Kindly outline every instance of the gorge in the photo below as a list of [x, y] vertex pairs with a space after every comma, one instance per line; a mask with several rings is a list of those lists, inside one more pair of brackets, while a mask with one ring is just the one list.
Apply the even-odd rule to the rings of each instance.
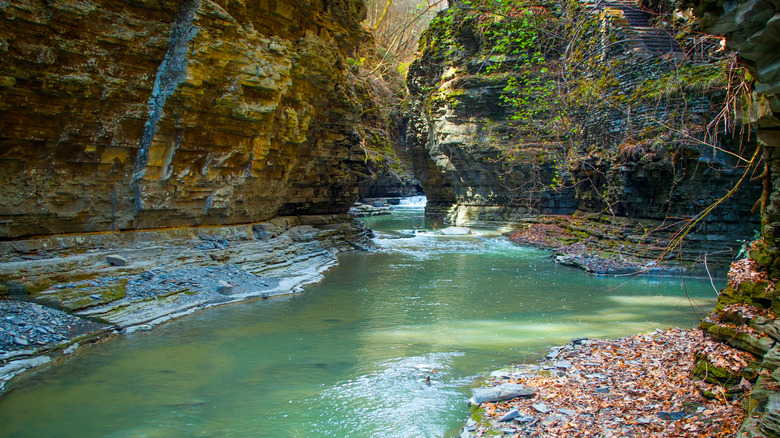
[[[778, 185], [778, 5], [771, 1], [632, 4], [618, 1], [529, 4], [506, 2], [453, 2], [430, 23], [406, 77], [408, 97], [385, 112], [378, 91], [367, 83], [378, 78], [362, 55], [371, 43], [363, 2], [191, 0], [179, 1], [0, 1], [0, 164], [0, 297], [3, 305], [1, 390], [20, 387], [0, 400], [3, 412], [22, 408], [27, 378], [43, 389], [60, 368], [77, 370], [82, 356], [165, 333], [173, 340], [153, 354], [162, 355], [177, 342], [176, 328], [194, 324], [195, 333], [208, 332], [211, 315], [293, 313], [296, 305], [317, 306], [316, 290], [353, 279], [371, 283], [385, 268], [362, 258], [401, 256], [401, 269], [383, 281], [398, 284], [406, 274], [421, 282], [344, 306], [368, 307], [403, 322], [405, 306], [422, 305], [421, 325], [397, 330], [459, 333], [436, 307], [447, 305], [447, 298], [417, 295], [415, 289], [442, 289], [450, 276], [463, 303], [472, 291], [481, 291], [479, 318], [464, 318], [466, 327], [491, 319], [488, 309], [511, 296], [490, 297], [492, 277], [508, 276], [501, 293], [557, 290], [551, 284], [513, 285], [511, 265], [527, 263], [532, 270], [516, 275], [538, 279], [570, 272], [528, 249], [493, 248], [505, 241], [487, 235], [442, 239], [411, 232], [457, 225], [519, 233], [518, 241], [540, 245], [527, 237], [550, 231], [557, 240], [543, 246], [579, 251], [571, 264], [607, 275], [617, 271], [586, 268], [600, 261], [631, 260], [630, 272], [660, 265], [659, 272], [724, 272], [736, 257], [728, 283], [717, 295], [709, 281], [684, 280], [712, 312], [700, 326], [713, 337], [755, 355], [743, 371], [694, 377], [719, 381], [728, 392], [744, 378], [754, 390], [744, 397], [751, 415], [743, 430], [756, 436], [778, 434], [776, 311]], [[336, 368], [350, 375], [335, 386], [381, 392], [396, 383], [410, 392], [427, 360], [445, 369], [473, 348], [511, 352], [510, 342], [491, 345], [488, 338], [515, 331], [504, 326], [503, 334], [487, 330], [454, 344], [415, 339], [354, 348], [410, 350], [406, 354], [313, 362], [301, 357], [291, 367]], [[575, 336], [619, 336], [672, 324], [697, 324], [657, 297], [679, 292], [659, 292], [643, 302], [669, 316], [619, 331], [583, 329], [582, 321], [599, 314], [598, 307], [621, 298], [600, 294], [618, 285], [607, 278], [579, 277], [575, 282], [599, 282], [599, 303], [576, 308], [578, 326], [550, 339], [529, 328], [533, 342], [508, 358], [441, 374], [452, 380], [419, 396], [441, 397], [451, 408], [474, 375], [512, 361], [529, 360], [549, 346]], [[415, 194], [417, 180], [428, 199], [426, 218], [404, 228], [416, 237], [400, 236], [371, 219], [357, 220], [347, 211], [359, 198]], [[218, 402], [207, 396], [171, 397], [169, 415], [196, 418]], [[326, 310], [310, 320], [315, 337], [305, 341], [305, 351], [342, 348], [316, 340], [347, 317], [328, 317]], [[349, 421], [322, 436], [380, 436], [381, 422], [363, 430]], [[276, 418], [276, 436], [302, 436], [322, 430]], [[430, 257], [462, 269], [428, 278], [423, 266]], [[514, 327], [543, 314], [518, 298], [520, 318], [505, 316]], [[458, 429], [450, 416], [446, 426], [420, 426], [417, 436], [440, 436]], [[346, 329], [369, 336], [392, 328], [351, 321]], [[243, 350], [276, 331], [263, 324], [254, 329], [261, 337], [236, 337]], [[241, 366], [234, 372], [270, 374], [287, 365], [270, 362], [265, 369]], [[665, 279], [638, 278], [636, 283], [676, 289]], [[155, 432], [126, 424], [115, 436]], [[242, 357], [238, 351], [194, 361], [207, 368], [212, 358]], [[310, 287], [338, 263], [333, 281]], [[257, 301], [199, 313], [200, 309], [252, 299]], [[242, 316], [242, 324], [219, 329], [238, 334], [252, 317]], [[174, 423], [156, 429], [163, 435], [188, 426]], [[198, 429], [205, 437], [239, 429]], [[432, 329], [429, 318], [446, 320], [445, 328]], [[719, 368], [705, 356], [695, 358], [708, 369]], [[206, 344], [217, 351], [231, 336]], [[560, 312], [576, 298], [554, 301]], [[354, 368], [362, 360], [387, 366]], [[140, 333], [190, 313], [194, 316]], [[293, 372], [284, 381], [309, 378]], [[422, 241], [431, 248], [404, 247]], [[15, 426], [20, 437], [30, 426]], [[26, 368], [44, 370], [36, 378]], [[347, 415], [373, 415], [354, 409]]]

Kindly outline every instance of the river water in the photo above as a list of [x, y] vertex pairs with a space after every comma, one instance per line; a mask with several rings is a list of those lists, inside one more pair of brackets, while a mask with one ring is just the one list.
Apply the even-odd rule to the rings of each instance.
[[304, 294], [211, 309], [142, 333], [136, 333], [94, 346], [0, 399], [0, 437], [452, 437], [467, 416], [466, 400], [479, 375], [510, 363], [536, 360], [550, 347], [576, 337], [617, 337], [670, 326], [691, 327], [716, 302], [710, 280], [669, 278], [600, 278], [550, 262], [548, 252], [515, 246], [503, 238], [487, 235], [451, 237], [420, 234], [404, 239], [397, 230], [427, 229], [421, 208], [399, 208], [394, 215], [365, 219], [378, 233], [376, 252], [344, 254], [322, 283], [307, 287]]

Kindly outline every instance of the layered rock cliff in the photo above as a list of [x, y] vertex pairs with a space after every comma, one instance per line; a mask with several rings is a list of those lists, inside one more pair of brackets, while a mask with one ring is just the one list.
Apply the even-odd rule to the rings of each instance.
[[[632, 2], [614, 2], [549, 4], [492, 13], [475, 2], [457, 3], [437, 18], [421, 41], [421, 58], [411, 66], [407, 84], [413, 97], [408, 143], [430, 206], [427, 213], [460, 225], [488, 223], [512, 224], [544, 215], [592, 214], [608, 221], [625, 223], [626, 237], [638, 244], [650, 238], [666, 241], [684, 226], [696, 222], [695, 232], [688, 233], [689, 260], [704, 252], [732, 257], [739, 247], [737, 239], [751, 238], [758, 227], [758, 216], [750, 212], [761, 191], [760, 183], [749, 182], [753, 169], [747, 165], [756, 150], [755, 140], [723, 129], [710, 129], [728, 98], [727, 58], [713, 40], [690, 49], [677, 43], [668, 32], [651, 26], [649, 15]], [[707, 215], [701, 213], [739, 185], [741, 191]], [[515, 23], [531, 22], [526, 28]]]
[[351, 82], [346, 78], [346, 58], [364, 36], [358, 22], [363, 2], [350, 0], [296, 2], [273, 0], [247, 3], [222, 0], [132, 1], [11, 0], [0, 3], [0, 112], [0, 239], [39, 234], [257, 222], [281, 215], [345, 212], [357, 197], [357, 180], [366, 170], [354, 131], [357, 109]]
[[780, 2], [773, 0], [758, 0], [742, 2], [697, 2], [695, 10], [702, 18], [703, 27], [706, 31], [724, 36], [727, 46], [735, 50], [741, 62], [749, 70], [744, 79], [751, 92], [742, 99], [740, 121], [756, 131], [759, 143], [763, 149], [763, 172], [760, 177], [764, 185], [764, 194], [761, 200], [761, 237], [753, 243], [748, 257], [732, 265], [729, 284], [720, 294], [717, 307], [700, 326], [715, 338], [751, 353], [753, 360], [746, 364], [718, 362], [715, 358], [704, 355], [697, 356], [697, 371], [694, 377], [721, 383], [724, 388], [723, 395], [730, 397], [744, 396], [750, 416], [739, 432], [739, 436], [754, 437], [780, 437], [780, 336], [779, 328], [780, 296], [777, 285], [780, 274], [780, 169], [780, 28]]
[[311, 1], [263, 0], [250, 2], [221, 0], [0, 0], [0, 251], [0, 297], [6, 309], [15, 309], [13, 323], [19, 332], [0, 331], [0, 392], [23, 370], [47, 363], [107, 334], [146, 328], [210, 306], [252, 298], [294, 293], [337, 262], [336, 254], [366, 245], [370, 232], [346, 212], [358, 197], [358, 182], [368, 171], [356, 127], [361, 109], [347, 62], [366, 35], [359, 23], [364, 5], [361, 0]]

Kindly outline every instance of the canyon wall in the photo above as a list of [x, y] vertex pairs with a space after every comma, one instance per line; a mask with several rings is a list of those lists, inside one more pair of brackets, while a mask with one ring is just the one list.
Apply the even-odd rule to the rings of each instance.
[[[756, 151], [755, 139], [718, 129], [708, 131], [707, 124], [718, 116], [727, 98], [726, 57], [714, 39], [690, 48], [677, 42], [669, 32], [652, 26], [648, 15], [628, 2], [602, 2], [595, 6], [584, 1], [576, 6], [549, 5], [524, 11], [510, 10], [492, 16], [477, 6], [456, 3], [436, 19], [421, 41], [421, 56], [411, 67], [407, 82], [411, 95], [408, 146], [430, 205], [427, 213], [459, 225], [519, 223], [543, 215], [594, 215], [608, 221], [623, 219], [636, 221], [635, 235], [657, 228], [664, 237], [672, 236], [684, 224], [702, 217], [687, 241], [691, 249], [734, 256], [738, 239], [751, 238], [759, 226], [758, 215], [751, 211], [762, 192], [746, 164]], [[700, 214], [739, 185], [739, 192], [707, 215]], [[533, 23], [541, 32], [511, 24], [524, 20]]]
[[365, 35], [358, 22], [364, 5], [358, 0], [321, 1], [135, 0], [112, 1], [98, 0], [12, 0], [0, 2], [0, 136], [0, 239], [43, 234], [258, 222], [280, 215], [342, 213], [357, 199], [357, 180], [366, 171], [354, 131], [357, 111], [351, 83], [346, 74], [346, 58]]
[[705, 1], [698, 4], [697, 13], [701, 15], [703, 28], [708, 32], [725, 36], [727, 46], [736, 52], [743, 65], [747, 68], [753, 92], [742, 100], [740, 118], [742, 122], [756, 130], [759, 143], [764, 147], [765, 172], [764, 177], [766, 192], [762, 207], [762, 225], [761, 264], [768, 268], [772, 277], [780, 276], [780, 3], [776, 0], [756, 0], [745, 2], [730, 1], [721, 3]]
[[700, 17], [705, 31], [724, 36], [727, 46], [734, 50], [747, 71], [745, 78], [751, 92], [744, 96], [740, 105], [740, 121], [755, 130], [763, 152], [763, 173], [759, 176], [765, 187], [761, 202], [762, 236], [754, 242], [747, 257], [732, 264], [727, 287], [721, 291], [716, 308], [700, 325], [713, 337], [751, 353], [753, 360], [746, 364], [733, 361], [718, 361], [716, 356], [704, 352], [696, 355], [695, 378], [722, 383], [725, 397], [744, 397], [749, 416], [737, 435], [748, 437], [780, 437], [780, 330], [780, 294], [777, 284], [780, 273], [780, 97], [780, 2], [773, 0], [755, 0], [743, 2], [697, 2], [695, 10]]

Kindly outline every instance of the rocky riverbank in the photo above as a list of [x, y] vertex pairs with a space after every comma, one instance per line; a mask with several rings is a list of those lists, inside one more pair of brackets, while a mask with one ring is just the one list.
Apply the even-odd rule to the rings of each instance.
[[516, 243], [551, 250], [555, 262], [581, 269], [596, 275], [636, 275], [641, 274], [664, 275], [697, 275], [724, 278], [734, 255], [738, 252], [739, 248], [733, 248], [728, 251], [717, 251], [709, 252], [702, 250], [703, 245], [697, 244], [689, 248], [687, 240], [674, 249], [671, 244], [676, 234], [659, 232], [663, 224], [653, 221], [622, 221], [596, 216], [561, 216], [539, 216], [517, 224], [518, 229], [509, 233], [509, 238]]
[[705, 355], [721, 367], [737, 370], [753, 359], [750, 354], [712, 340], [699, 330], [670, 329], [613, 340], [575, 339], [565, 346], [553, 348], [542, 363], [531, 365], [519, 365], [493, 372], [481, 387], [473, 390], [471, 417], [459, 436], [464, 438], [501, 435], [516, 437], [545, 437], [560, 436], [575, 437], [688, 436], [733, 436], [746, 418], [742, 403], [751, 386], [743, 381], [730, 388], [728, 397], [722, 386], [691, 377], [694, 366], [694, 355]]
[[42, 238], [0, 242], [0, 364], [0, 393], [12, 384], [21, 372], [50, 362], [73, 352], [78, 346], [115, 334], [149, 329], [154, 326], [208, 307], [256, 298], [261, 299], [302, 291], [301, 286], [320, 280], [324, 271], [336, 264], [338, 252], [367, 248], [371, 232], [350, 215], [324, 215], [317, 216], [281, 217], [262, 223], [235, 226], [169, 229], [115, 233], [67, 235]]

